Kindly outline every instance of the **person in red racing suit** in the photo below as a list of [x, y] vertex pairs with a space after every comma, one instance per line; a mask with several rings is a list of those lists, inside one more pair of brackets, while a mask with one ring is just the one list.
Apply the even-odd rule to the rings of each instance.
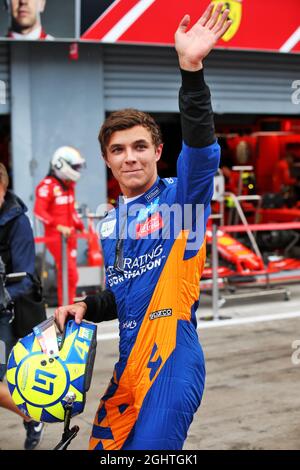
[[[204, 358], [196, 330], [196, 313], [199, 296], [199, 283], [205, 260], [205, 225], [210, 212], [210, 202], [213, 192], [213, 179], [219, 165], [220, 149], [215, 137], [209, 89], [204, 81], [202, 61], [230, 25], [227, 8], [219, 17], [223, 5], [219, 4], [214, 12], [211, 4], [196, 24], [188, 30], [190, 20], [188, 14], [183, 18], [175, 35], [175, 42], [182, 78], [182, 85], [179, 95], [183, 144], [177, 165], [177, 178], [159, 179], [156, 166], [162, 150], [162, 143], [154, 121], [148, 114], [129, 109], [117, 111], [109, 116], [103, 125], [99, 137], [104, 158], [120, 185], [123, 195], [117, 208], [109, 212], [101, 223], [100, 230], [106, 269], [106, 290], [99, 295], [86, 297], [83, 302], [59, 308], [55, 312], [56, 321], [61, 331], [69, 314], [73, 315], [78, 323], [84, 318], [96, 322], [119, 317], [120, 355], [107, 391], [101, 399], [92, 430], [89, 446], [91, 450], [169, 450], [182, 448], [195, 413], [200, 405], [204, 388], [205, 370]], [[179, 211], [170, 216], [170, 208]], [[183, 211], [187, 210], [187, 217], [182, 217]]]
[[[67, 244], [68, 276], [68, 298], [70, 303], [74, 301], [78, 279], [77, 266], [77, 240], [75, 234], [76, 230], [80, 231], [84, 231], [84, 225], [78, 216], [75, 206], [75, 181], [70, 178], [79, 179], [79, 167], [83, 165], [84, 161], [77, 150], [70, 147], [62, 147], [56, 151], [52, 160], [50, 173], [39, 184], [36, 189], [36, 197], [34, 209], [34, 213], [37, 218], [43, 222], [45, 229], [45, 236], [52, 240], [46, 242], [46, 246], [54, 258], [57, 270], [57, 283], [58, 301], [59, 305], [63, 305], [62, 270], [62, 250], [61, 235], [68, 237]], [[76, 169], [69, 168], [67, 166], [76, 167]]]

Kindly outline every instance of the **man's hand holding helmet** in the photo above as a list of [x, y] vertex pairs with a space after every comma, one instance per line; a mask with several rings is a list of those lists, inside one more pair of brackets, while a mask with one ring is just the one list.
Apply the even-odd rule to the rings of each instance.
[[54, 317], [55, 317], [55, 321], [58, 327], [61, 332], [64, 330], [64, 327], [68, 317], [71, 316], [75, 317], [75, 323], [80, 324], [84, 317], [87, 309], [87, 306], [85, 302], [79, 302], [77, 303], [65, 306], [59, 307], [56, 309]]

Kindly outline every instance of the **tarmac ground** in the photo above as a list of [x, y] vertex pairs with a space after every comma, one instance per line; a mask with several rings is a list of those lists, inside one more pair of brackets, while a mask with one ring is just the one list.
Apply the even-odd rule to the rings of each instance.
[[[300, 363], [300, 346], [298, 356], [294, 341], [298, 340], [300, 345], [300, 285], [290, 286], [291, 300], [286, 302], [280, 295], [263, 299], [256, 298], [226, 304], [219, 312], [226, 317], [232, 317], [228, 320], [200, 321], [198, 330], [200, 339], [206, 358], [207, 377], [205, 391], [202, 404], [195, 417], [185, 444], [186, 450], [217, 449], [231, 450], [266, 449], [284, 449], [295, 450], [300, 448]], [[93, 378], [84, 413], [72, 419], [72, 425], [77, 424], [80, 428], [79, 434], [70, 446], [70, 449], [86, 449], [92, 424], [99, 400], [108, 385], [118, 353], [117, 326], [116, 321], [98, 325], [98, 345]], [[0, 450], [15, 450], [23, 448], [25, 433], [20, 417], [0, 408]], [[47, 424], [39, 449], [52, 449], [60, 440], [63, 429], [63, 424]], [[203, 294], [198, 315], [200, 318], [211, 316], [211, 299]]]

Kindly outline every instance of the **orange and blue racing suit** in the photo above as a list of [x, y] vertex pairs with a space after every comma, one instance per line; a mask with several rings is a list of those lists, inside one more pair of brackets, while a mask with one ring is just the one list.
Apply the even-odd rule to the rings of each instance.
[[179, 97], [182, 124], [183, 144], [177, 165], [177, 178], [158, 179], [150, 190], [127, 204], [120, 202], [117, 208], [109, 212], [102, 222], [100, 229], [106, 269], [106, 290], [98, 296], [88, 296], [85, 300], [87, 306], [86, 319], [98, 322], [118, 317], [120, 342], [119, 349], [120, 357], [114, 369], [113, 376], [96, 414], [90, 440], [90, 449], [155, 450], [181, 449], [194, 415], [201, 402], [205, 379], [205, 363], [196, 328], [196, 312], [199, 301], [199, 283], [205, 260], [205, 229], [210, 210], [210, 202], [213, 192], [213, 179], [218, 167], [220, 150], [215, 138], [209, 90], [204, 81], [203, 72], [191, 72], [181, 71], [183, 79]]

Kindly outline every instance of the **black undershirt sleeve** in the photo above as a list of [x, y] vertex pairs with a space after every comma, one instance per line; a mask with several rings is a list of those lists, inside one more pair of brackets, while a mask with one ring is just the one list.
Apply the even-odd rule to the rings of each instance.
[[211, 104], [211, 98], [210, 91], [204, 80], [203, 70], [192, 72], [186, 71], [181, 69], [182, 83], [179, 94], [179, 105], [181, 117], [182, 136], [184, 141], [188, 146], [200, 148], [205, 147], [214, 143], [216, 139], [214, 125], [213, 112]]
[[112, 320], [117, 318], [117, 307], [114, 294], [108, 290], [103, 290], [99, 295], [95, 295], [87, 296], [83, 301], [87, 306], [86, 313], [84, 319], [97, 323]]

